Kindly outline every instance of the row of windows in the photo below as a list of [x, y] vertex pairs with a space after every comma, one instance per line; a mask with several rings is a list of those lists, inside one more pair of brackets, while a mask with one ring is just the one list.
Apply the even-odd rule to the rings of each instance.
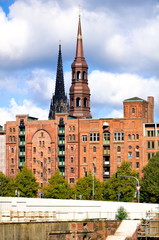
[[14, 136], [9, 136], [9, 142], [16, 142], [16, 137]]
[[[147, 141], [147, 149], [155, 149], [155, 145], [156, 145], [155, 141]], [[159, 141], [157, 141], [157, 147], [159, 150]]]
[[[33, 153], [36, 153], [37, 151], [36, 147], [33, 147]], [[47, 153], [51, 153], [51, 147], [48, 147], [47, 151], [49, 152]], [[41, 146], [43, 146], [44, 141], [40, 141], [39, 144]], [[43, 156], [43, 152], [40, 152], [40, 155]]]
[[78, 80], [82, 79], [86, 79], [87, 77], [87, 75], [85, 71], [80, 72], [82, 71], [80, 71], [76, 71], [78, 72], [73, 72], [73, 78]]
[[[76, 107], [81, 107], [82, 106], [82, 102], [81, 98], [77, 97], [79, 98], [76, 98], [76, 102], [75, 103], [76, 103]], [[83, 107], [88, 107], [88, 102], [87, 98], [84, 98], [83, 101]], [[71, 102], [71, 106], [74, 107], [74, 99], [72, 97]]]
[[[87, 171], [87, 170], [84, 166], [83, 171], [83, 172], [86, 177], [89, 171]], [[97, 168], [95, 167], [93, 167], [93, 169], [92, 173], [95, 174], [97, 173]]]
[[13, 133], [11, 132], [15, 133], [16, 129], [15, 131], [15, 128], [10, 128], [10, 133]]
[[[124, 133], [122, 132], [115, 132], [114, 135], [114, 141], [124, 141]], [[99, 141], [100, 139], [100, 137], [99, 133], [90, 133], [90, 141]], [[139, 138], [139, 134], [129, 134], [128, 136], [128, 140], [138, 140]], [[110, 133], [108, 132], [106, 133], [104, 133], [103, 136], [103, 140], [105, 141], [109, 141], [110, 139]], [[87, 141], [87, 135], [82, 135], [82, 140], [83, 142]]]
[[69, 135], [69, 139], [70, 141], [74, 141], [75, 140], [75, 136], [76, 135], [73, 134]]
[[[117, 146], [117, 152], [120, 153], [121, 151], [121, 147], [119, 146]], [[130, 145], [129, 144], [128, 149], [132, 149], [132, 146]], [[137, 151], [139, 148], [138, 144], [135, 148]]]
[[146, 136], [148, 137], [159, 136], [159, 130], [155, 131], [156, 130], [146, 130]]
[[[42, 167], [43, 165], [43, 161], [42, 163], [39, 159], [38, 161], [34, 156], [33, 161], [35, 163], [41, 164]], [[49, 163], [51, 162], [51, 158], [49, 156], [46, 160], [46, 157], [44, 160], [44, 164]]]
[[[117, 163], [121, 163], [121, 157], [119, 156], [117, 156]], [[140, 167], [140, 163], [138, 162], [136, 162], [136, 168], [139, 168]], [[130, 162], [130, 163], [132, 167], [132, 162]]]
[[[98, 151], [97, 150], [95, 146], [93, 146], [93, 150], [92, 148], [93, 152], [94, 152]], [[86, 150], [86, 146], [83, 147], [83, 152], [86, 153], [87, 149]]]

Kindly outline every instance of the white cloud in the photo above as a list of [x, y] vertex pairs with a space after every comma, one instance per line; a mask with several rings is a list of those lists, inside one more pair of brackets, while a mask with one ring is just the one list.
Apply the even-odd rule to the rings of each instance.
[[48, 119], [48, 110], [45, 110], [39, 107], [38, 107], [32, 103], [33, 102], [27, 100], [23, 100], [23, 103], [20, 105], [12, 98], [10, 102], [10, 103], [9, 107], [0, 108], [1, 117], [0, 118], [0, 124], [2, 125], [7, 121], [13, 121], [15, 120], [15, 116], [19, 114], [28, 114], [33, 117], [36, 117], [40, 119]]

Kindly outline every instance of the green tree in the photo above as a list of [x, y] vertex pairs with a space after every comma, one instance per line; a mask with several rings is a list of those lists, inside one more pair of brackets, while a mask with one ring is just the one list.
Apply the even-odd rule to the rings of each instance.
[[48, 184], [44, 189], [45, 198], [63, 199], [67, 199], [71, 198], [72, 193], [71, 188], [66, 179], [64, 179], [63, 175], [62, 177], [59, 170], [56, 170], [54, 174], [50, 179]]
[[83, 178], [79, 178], [76, 183], [74, 187], [74, 194], [75, 194], [77, 199], [82, 198], [80, 199], [87, 200], [93, 199], [93, 191], [94, 193], [94, 200], [101, 200], [103, 199], [102, 192], [102, 184], [99, 180], [98, 181], [94, 175], [93, 177], [91, 173], [87, 173], [89, 174]]
[[38, 184], [34, 175], [31, 170], [24, 166], [20, 172], [19, 171], [15, 178], [15, 187], [18, 192], [19, 192], [21, 197], [36, 197], [37, 195], [38, 188]]
[[136, 189], [136, 180], [132, 178], [126, 177], [120, 177], [120, 175], [138, 177], [138, 173], [135, 171], [131, 169], [131, 166], [129, 162], [123, 161], [121, 167], [119, 167], [117, 171], [118, 177], [115, 176], [117, 175], [114, 175], [109, 179], [103, 183], [104, 187], [103, 186], [104, 191], [103, 195], [105, 200], [118, 201], [126, 201], [130, 202], [134, 200], [134, 197]]
[[141, 200], [142, 202], [157, 203], [159, 202], [159, 152], [157, 152], [155, 156], [150, 159], [148, 164], [144, 167], [143, 172], [144, 175], [143, 176], [141, 183]]
[[0, 196], [9, 196], [8, 191], [9, 189], [8, 188], [10, 180], [9, 178], [5, 176], [1, 171], [0, 173]]
[[122, 206], [117, 209], [116, 219], [121, 220], [127, 219], [128, 218], [128, 214], [124, 207]]

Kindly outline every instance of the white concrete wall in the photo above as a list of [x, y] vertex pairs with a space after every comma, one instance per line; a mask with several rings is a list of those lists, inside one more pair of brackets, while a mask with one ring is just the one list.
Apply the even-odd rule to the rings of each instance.
[[39, 211], [44, 212], [48, 211], [49, 212], [55, 212], [55, 220], [78, 220], [98, 218], [115, 219], [115, 215], [119, 207], [122, 206], [126, 209], [129, 214], [129, 219], [139, 219], [146, 218], [146, 213], [149, 211], [157, 212], [159, 209], [159, 204], [135, 203], [120, 202], [98, 201], [76, 200], [69, 200], [51, 199], [29, 198], [22, 198], [0, 197], [0, 214], [7, 212], [9, 213], [10, 211], [39, 212]]

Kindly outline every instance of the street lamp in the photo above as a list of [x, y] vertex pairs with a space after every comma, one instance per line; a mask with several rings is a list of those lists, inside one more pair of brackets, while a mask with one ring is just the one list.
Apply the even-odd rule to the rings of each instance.
[[125, 177], [134, 178], [136, 181], [136, 187], [138, 195], [138, 204], [140, 201], [140, 187], [142, 186], [139, 185], [139, 181], [136, 177], [132, 176], [120, 175], [117, 173], [116, 174], [117, 179], [119, 177]]

